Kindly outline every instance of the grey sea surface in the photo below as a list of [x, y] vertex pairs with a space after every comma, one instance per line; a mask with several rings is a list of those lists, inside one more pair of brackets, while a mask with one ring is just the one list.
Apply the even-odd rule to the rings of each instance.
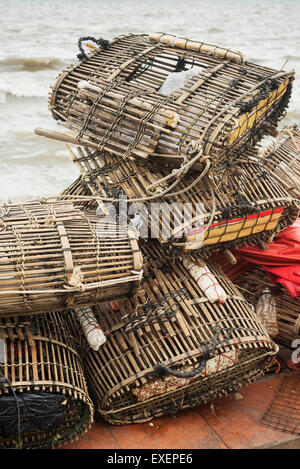
[[34, 127], [44, 127], [57, 130], [57, 126], [48, 109], [48, 93], [58, 74], [65, 66], [76, 61], [78, 37], [91, 36], [109, 39], [124, 33], [148, 33], [158, 31], [170, 33], [242, 51], [248, 60], [280, 70], [294, 69], [296, 73], [292, 97], [286, 118], [281, 125], [300, 122], [300, 36], [299, 32], [300, 16], [300, 0], [188, 0], [182, 1], [174, 0], [58, 0], [0, 0], [0, 31], [1, 37], [0, 60], [0, 201], [16, 200], [57, 194], [75, 179], [79, 173], [67, 152], [63, 143], [45, 139], [34, 134]]

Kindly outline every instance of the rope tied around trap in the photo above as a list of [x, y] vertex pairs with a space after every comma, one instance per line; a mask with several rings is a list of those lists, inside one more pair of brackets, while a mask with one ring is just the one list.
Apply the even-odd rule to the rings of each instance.
[[88, 59], [88, 57], [83, 48], [82, 43], [83, 42], [87, 41], [91, 41], [106, 50], [109, 48], [110, 43], [109, 41], [102, 38], [97, 39], [94, 37], [90, 36], [86, 36], [84, 37], [80, 37], [78, 40], [78, 47], [80, 51], [80, 52], [77, 56], [77, 57], [79, 60]]
[[9, 207], [4, 203], [0, 203], [0, 219], [4, 218], [5, 217], [9, 216]]
[[[237, 331], [239, 334], [242, 330], [253, 334], [255, 340], [250, 340], [245, 343], [259, 343], [259, 331], [255, 329], [242, 327], [234, 328], [236, 327], [221, 327], [221, 324], [218, 324], [214, 327], [212, 327], [212, 333], [214, 334], [210, 341], [199, 341], [199, 345], [203, 351], [199, 364], [194, 370], [186, 372], [182, 372], [172, 369], [163, 363], [159, 363], [155, 366], [153, 371], [149, 375], [154, 377], [168, 374], [169, 375], [179, 378], [192, 378], [198, 375], [205, 369], [207, 362], [215, 357], [217, 349], [223, 347], [226, 345], [231, 349], [230, 340], [233, 340], [234, 349], [237, 350], [240, 344], [245, 344], [244, 340], [240, 342], [234, 337], [233, 332]], [[270, 340], [268, 340], [269, 345], [278, 352], [279, 348], [277, 345]], [[223, 337], [224, 338], [220, 339], [220, 334], [222, 333]], [[272, 362], [268, 364], [272, 366]]]

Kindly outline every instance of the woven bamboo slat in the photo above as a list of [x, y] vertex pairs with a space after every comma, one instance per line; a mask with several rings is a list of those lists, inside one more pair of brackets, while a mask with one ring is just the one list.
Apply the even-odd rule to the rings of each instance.
[[[209, 155], [212, 167], [226, 162], [228, 148], [237, 149], [246, 143], [253, 145], [266, 133], [273, 132], [289, 101], [294, 72], [281, 72], [245, 61], [241, 53], [219, 47], [162, 34], [149, 36], [131, 34], [118, 37], [111, 41], [108, 48], [97, 48], [85, 58], [70, 66], [60, 74], [50, 94], [49, 105], [55, 119], [66, 121], [73, 133], [52, 135], [53, 138], [89, 146], [94, 149], [106, 150], [126, 159], [132, 156], [143, 161], [150, 156], [154, 159], [164, 157], [177, 167], [187, 162], [185, 158], [191, 159], [191, 145], [197, 143], [197, 154], [193, 165], [197, 160], [200, 171], [202, 157]], [[193, 68], [197, 71], [179, 89], [168, 96], [159, 91], [168, 76], [172, 73]], [[43, 134], [40, 128], [37, 133]]]
[[84, 179], [82, 175], [81, 175], [67, 187], [56, 197], [60, 200], [70, 200], [70, 196], [75, 196], [72, 200], [74, 206], [90, 212], [97, 210], [97, 216], [103, 212], [103, 215], [106, 215], [106, 212], [102, 202], [98, 199], [99, 200], [81, 200], [80, 197], [87, 196], [93, 196], [92, 192], [88, 189], [88, 183]]
[[29, 227], [36, 228], [42, 225], [50, 227], [54, 225], [56, 221], [58, 222], [62, 221], [73, 220], [80, 217], [80, 212], [74, 205], [74, 203], [69, 201], [64, 202], [57, 199], [52, 200], [54, 201], [44, 201], [42, 200], [32, 201], [16, 204], [0, 204], [0, 230], [2, 231], [14, 227], [18, 228], [21, 227]]
[[[83, 371], [81, 359], [76, 348], [76, 343], [70, 332], [69, 319], [58, 313], [51, 313], [30, 318], [18, 317], [0, 318], [0, 339], [4, 347], [4, 360], [0, 364], [0, 376], [1, 380], [0, 397], [0, 407], [2, 411], [6, 401], [10, 397], [14, 397], [19, 403], [19, 412], [16, 406], [12, 415], [9, 408], [1, 415], [0, 424], [0, 448], [20, 447], [20, 439], [22, 448], [39, 448], [46, 449], [59, 446], [68, 441], [72, 441], [88, 430], [93, 420], [94, 408], [88, 394], [86, 382]], [[30, 405], [25, 405], [27, 395], [31, 396]], [[57, 407], [53, 409], [53, 398]], [[18, 417], [20, 421], [18, 427]]]
[[63, 310], [74, 305], [87, 305], [91, 303], [130, 296], [139, 283], [142, 275], [142, 258], [134, 232], [126, 227], [104, 221], [99, 217], [89, 216], [85, 213], [78, 211], [80, 218], [74, 220], [58, 221], [51, 227], [44, 225], [35, 228], [26, 226], [20, 227], [13, 226], [0, 233], [0, 316], [15, 314], [29, 314]]
[[269, 287], [276, 300], [278, 317], [279, 334], [274, 339], [276, 343], [283, 345], [289, 348], [292, 346], [292, 342], [300, 337], [300, 298], [292, 298], [289, 294], [286, 289], [278, 285], [274, 286], [266, 273], [261, 267], [253, 266], [253, 268], [241, 275], [235, 282], [236, 285], [241, 288], [241, 291], [248, 300], [255, 306], [264, 288]]
[[151, 198], [149, 187], [159, 183], [156, 189], [157, 193], [164, 191], [166, 182], [159, 182], [171, 172], [169, 168], [162, 170], [159, 164], [140, 163], [136, 160], [123, 162], [118, 156], [101, 152], [93, 152], [86, 148], [78, 147], [78, 152], [72, 152], [73, 159], [84, 177], [88, 190], [96, 196], [117, 198], [121, 190], [129, 200], [139, 200], [141, 205], [137, 202], [144, 224], [142, 237], [147, 236], [148, 226], [152, 237], [157, 237], [162, 244], [168, 244], [170, 248], [191, 251], [201, 249], [201, 255], [210, 255], [211, 252], [233, 248], [249, 242], [266, 241], [274, 234], [275, 230], [280, 231], [296, 220], [299, 210], [299, 202], [291, 198], [281, 185], [264, 167], [260, 162], [257, 149], [245, 152], [238, 163], [233, 159], [231, 164], [216, 176], [206, 176], [198, 182], [196, 172], [185, 175], [177, 185], [174, 192], [168, 193], [161, 197]]
[[[266, 372], [278, 348], [258, 323], [249, 305], [216, 264], [208, 263], [209, 268], [227, 294], [227, 300], [222, 304], [210, 303], [179, 258], [168, 258], [162, 247], [153, 240], [142, 245], [145, 262], [143, 282], [135, 297], [125, 302], [112, 302], [91, 308], [108, 339], [99, 352], [95, 352], [82, 340], [84, 369], [95, 406], [103, 418], [114, 424], [125, 424], [141, 422], [186, 408], [212, 401], [219, 396], [230, 393], [249, 382], [253, 381]], [[198, 369], [200, 361], [204, 358], [208, 361], [202, 371]], [[174, 372], [188, 372], [187, 376], [172, 376]]]
[[300, 198], [300, 132], [295, 125], [289, 128], [281, 130], [278, 136], [271, 145], [268, 146], [261, 154], [262, 163], [278, 180], [292, 197]]

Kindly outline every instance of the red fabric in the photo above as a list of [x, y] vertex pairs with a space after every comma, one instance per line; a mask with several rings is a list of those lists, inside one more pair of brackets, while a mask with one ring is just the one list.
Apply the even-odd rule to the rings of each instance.
[[238, 261], [237, 264], [233, 265], [229, 262], [223, 254], [214, 254], [212, 257], [214, 261], [218, 263], [221, 267], [226, 276], [232, 281], [234, 281], [239, 277], [245, 272], [253, 268], [253, 264], [249, 262], [243, 260], [236, 256]]
[[252, 246], [242, 247], [234, 251], [240, 258], [249, 262], [262, 265], [277, 266], [282, 266], [300, 265], [300, 218], [298, 218], [296, 222], [279, 234], [269, 246], [268, 250], [264, 251], [257, 247]]
[[250, 269], [253, 264], [261, 265], [263, 269], [267, 272], [270, 278], [273, 283], [281, 283], [288, 291], [291, 297], [295, 297], [300, 296], [300, 217], [294, 224], [287, 228], [278, 235], [265, 251], [257, 247], [252, 246], [242, 247], [232, 251], [238, 262], [234, 265], [230, 264], [223, 255], [215, 255], [214, 260], [218, 262], [227, 276], [233, 281], [245, 272]]
[[280, 233], [269, 246], [269, 248], [265, 251], [257, 247], [242, 247], [232, 252], [244, 261], [261, 265], [268, 274], [272, 282], [282, 284], [288, 291], [291, 297], [295, 297], [300, 296], [300, 217], [295, 223]]

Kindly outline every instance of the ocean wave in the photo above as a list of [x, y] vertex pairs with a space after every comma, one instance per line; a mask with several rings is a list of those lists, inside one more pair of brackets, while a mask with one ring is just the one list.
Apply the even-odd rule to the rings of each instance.
[[6, 103], [6, 95], [12, 96], [18, 98], [45, 98], [47, 95], [47, 87], [39, 86], [41, 87], [35, 86], [29, 87], [25, 84], [21, 86], [17, 87], [13, 84], [4, 84], [0, 82], [0, 95], [2, 98], [2, 102]]
[[211, 27], [206, 31], [209, 33], [220, 33], [224, 32], [224, 30], [217, 27]]
[[282, 59], [287, 61], [287, 64], [293, 64], [293, 62], [300, 62], [300, 56], [298, 55], [286, 55], [282, 56]]
[[300, 120], [300, 114], [299, 110], [292, 110], [287, 112], [287, 117], [291, 119], [295, 119]]
[[0, 74], [0, 91], [6, 95], [14, 96], [18, 98], [31, 98], [35, 97], [42, 98], [47, 98], [47, 94], [49, 90], [49, 86], [54, 83], [57, 73], [55, 70], [46, 69], [33, 73], [24, 70], [19, 70], [5, 71]]
[[0, 61], [0, 67], [7, 67], [14, 70], [31, 71], [33, 72], [48, 69], [55, 69], [60, 67], [64, 64], [60, 59], [53, 57], [32, 57], [26, 58], [22, 57], [16, 57], [14, 58], [7, 58]]

